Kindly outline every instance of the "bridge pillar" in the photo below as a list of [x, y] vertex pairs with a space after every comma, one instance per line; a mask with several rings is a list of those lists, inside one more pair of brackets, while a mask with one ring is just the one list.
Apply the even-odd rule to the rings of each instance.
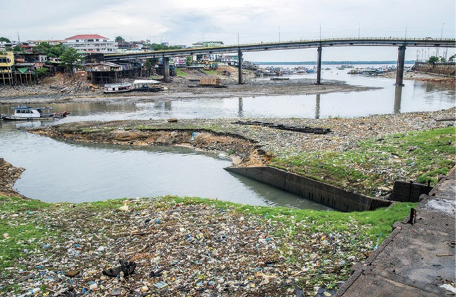
[[322, 52], [322, 48], [320, 45], [317, 49], [318, 53], [317, 71], [317, 85], [320, 85], [321, 83], [321, 60]]
[[163, 57], [163, 73], [164, 81], [165, 83], [169, 83], [170, 81], [169, 62], [169, 57]]
[[403, 78], [405, 59], [405, 51], [406, 47], [404, 46], [399, 46], [398, 51], [397, 74], [396, 72], [396, 86], [403, 86]]
[[242, 52], [239, 48], [238, 53], [238, 84], [243, 84], [242, 71]]

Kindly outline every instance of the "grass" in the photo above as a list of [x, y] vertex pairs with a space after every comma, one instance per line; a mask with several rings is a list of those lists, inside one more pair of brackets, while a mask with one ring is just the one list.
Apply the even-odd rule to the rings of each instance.
[[377, 139], [371, 139], [360, 141], [356, 148], [342, 152], [312, 152], [287, 158], [275, 158], [270, 165], [279, 168], [284, 169], [322, 181], [332, 184], [350, 191], [355, 191], [372, 196], [377, 196], [385, 193], [385, 187], [391, 190], [395, 180], [411, 180], [423, 183], [429, 182], [434, 186], [437, 182], [438, 176], [447, 174], [454, 165], [455, 151], [455, 127], [444, 128], [426, 131], [411, 132], [404, 134], [396, 134]]
[[202, 71], [208, 75], [218, 75], [219, 73], [215, 70], [206, 70], [202, 69], [201, 71]]
[[15, 260], [26, 256], [29, 251], [33, 251], [39, 248], [38, 239], [54, 235], [54, 233], [48, 230], [45, 226], [45, 222], [38, 224], [28, 221], [31, 217], [36, 216], [38, 212], [46, 211], [50, 208], [51, 204], [46, 203], [35, 200], [25, 200], [21, 198], [12, 198], [0, 196], [0, 234], [2, 234], [0, 252], [0, 268], [3, 269], [10, 266], [15, 265]]
[[176, 75], [180, 77], [184, 77], [187, 76], [187, 73], [183, 72], [180, 68], [176, 68]]
[[[113, 235], [118, 228], [125, 230], [123, 222], [129, 222], [132, 215], [153, 211], [157, 212], [171, 210], [177, 205], [200, 205], [204, 207], [212, 207], [236, 217], [242, 217], [259, 222], [268, 230], [272, 230], [270, 234], [277, 244], [277, 253], [285, 259], [285, 264], [292, 267], [309, 265], [311, 275], [299, 277], [298, 285], [312, 291], [314, 287], [324, 286], [330, 287], [349, 277], [351, 266], [355, 259], [359, 260], [363, 259], [390, 234], [394, 222], [403, 220], [416, 204], [410, 203], [397, 203], [390, 207], [373, 211], [347, 213], [273, 207], [244, 205], [220, 200], [171, 196], [137, 199], [119, 199], [75, 204], [71, 203], [62, 203], [56, 204], [18, 198], [0, 197], [0, 234], [8, 234], [10, 238], [0, 237], [0, 267], [3, 272], [0, 279], [7, 279], [13, 276], [8, 267], [13, 267], [16, 272], [20, 269], [31, 271], [37, 269], [35, 260], [49, 257], [59, 262], [59, 256], [46, 254], [45, 244], [66, 246], [70, 232], [80, 238], [98, 238], [104, 240]], [[18, 285], [5, 284], [0, 291], [20, 293], [24, 290]], [[129, 213], [118, 209], [125, 203], [129, 206]], [[334, 255], [332, 243], [337, 244], [339, 252]], [[318, 262], [313, 266], [312, 255], [318, 255]], [[332, 268], [326, 268], [323, 264], [331, 262]], [[89, 248], [95, 249], [100, 242]], [[42, 287], [42, 292], [48, 290]]]

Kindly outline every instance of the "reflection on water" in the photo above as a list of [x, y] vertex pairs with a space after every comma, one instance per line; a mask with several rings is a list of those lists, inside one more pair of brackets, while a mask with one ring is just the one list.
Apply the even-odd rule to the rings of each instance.
[[394, 109], [394, 114], [399, 114], [401, 110], [402, 91], [403, 86], [396, 86], [395, 88], [395, 92]]
[[316, 100], [315, 115], [315, 119], [319, 119], [320, 117], [320, 94], [316, 94]]

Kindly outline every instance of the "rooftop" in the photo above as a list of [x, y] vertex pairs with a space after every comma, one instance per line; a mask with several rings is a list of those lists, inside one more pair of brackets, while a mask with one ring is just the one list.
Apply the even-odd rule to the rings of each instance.
[[65, 39], [65, 40], [82, 39], [109, 39], [109, 38], [101, 36], [102, 35], [94, 34], [79, 34], [81, 35], [76, 35]]

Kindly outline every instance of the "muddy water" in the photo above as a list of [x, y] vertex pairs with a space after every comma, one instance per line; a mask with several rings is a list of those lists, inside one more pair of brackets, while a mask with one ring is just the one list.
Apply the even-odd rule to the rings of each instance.
[[[197, 152], [189, 148], [173, 147], [157, 147], [135, 148], [121, 146], [86, 144], [63, 142], [17, 130], [15, 123], [3, 123], [0, 133], [0, 156], [17, 167], [22, 167], [26, 169], [14, 187], [23, 195], [49, 202], [81, 202], [130, 197], [149, 197], [167, 195], [191, 196], [212, 198], [246, 204], [287, 206], [296, 208], [327, 209], [326, 207], [291, 194], [225, 171], [224, 167], [230, 166], [231, 162], [226, 156]], [[30, 122], [19, 126], [40, 124]]]

